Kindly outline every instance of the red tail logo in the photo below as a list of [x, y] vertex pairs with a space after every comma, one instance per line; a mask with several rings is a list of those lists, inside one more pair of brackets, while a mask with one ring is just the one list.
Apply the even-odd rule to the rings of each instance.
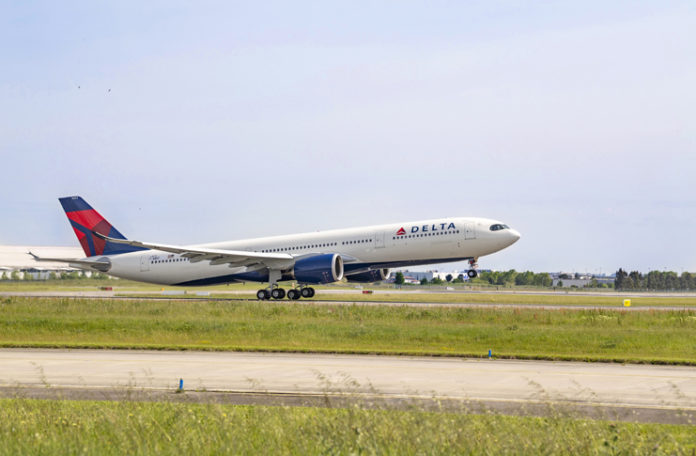
[[402, 227], [397, 231], [396, 235], [404, 235], [406, 232], [404, 228]]

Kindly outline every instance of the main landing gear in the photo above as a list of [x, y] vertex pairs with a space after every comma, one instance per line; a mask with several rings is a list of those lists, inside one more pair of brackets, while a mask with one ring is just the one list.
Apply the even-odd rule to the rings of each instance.
[[473, 258], [469, 260], [470, 268], [467, 272], [468, 277], [472, 279], [477, 277], [478, 275], [476, 268], [478, 268], [477, 259], [478, 258]]
[[[278, 300], [286, 297], [285, 289], [273, 287], [275, 288], [259, 289], [256, 295], [259, 300], [267, 300], [271, 299]], [[312, 298], [315, 294], [315, 290], [310, 287], [300, 287], [302, 288], [288, 290], [287, 294], [287, 298], [291, 300], [297, 300], [301, 298]]]

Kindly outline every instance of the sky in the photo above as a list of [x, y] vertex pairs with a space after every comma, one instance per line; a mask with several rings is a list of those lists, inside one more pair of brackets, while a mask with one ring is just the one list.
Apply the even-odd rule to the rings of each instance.
[[477, 216], [498, 219], [520, 231], [523, 238], [510, 248], [479, 260], [480, 268], [611, 273], [618, 269], [696, 271], [696, 7], [693, 1], [466, 1], [340, 1], [190, 2], [170, 1], [1, 2], [0, 13], [0, 244], [41, 245], [78, 245], [56, 198], [80, 194], [129, 238], [173, 244], [187, 244], [453, 216]]

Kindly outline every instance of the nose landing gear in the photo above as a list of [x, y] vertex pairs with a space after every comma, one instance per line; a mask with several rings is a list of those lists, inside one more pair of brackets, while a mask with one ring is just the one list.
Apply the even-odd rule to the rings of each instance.
[[476, 268], [478, 268], [477, 259], [478, 258], [473, 258], [469, 260], [470, 269], [467, 272], [468, 277], [472, 279], [477, 277], [478, 275]]

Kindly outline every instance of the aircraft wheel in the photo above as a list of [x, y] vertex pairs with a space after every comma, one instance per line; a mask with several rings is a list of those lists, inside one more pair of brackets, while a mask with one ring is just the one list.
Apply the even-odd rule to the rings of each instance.
[[281, 288], [276, 288], [271, 291], [271, 297], [274, 299], [283, 299], [285, 296], [285, 290]]
[[467, 274], [469, 278], [476, 278], [478, 275], [477, 271], [475, 269], [471, 269], [467, 271]]
[[307, 287], [308, 288], [302, 288], [301, 290], [301, 294], [303, 298], [309, 298], [311, 297], [313, 293], [311, 288]]
[[259, 300], [265, 300], [270, 299], [270, 292], [269, 294], [268, 290], [262, 289], [260, 290], [258, 290], [256, 295]]
[[288, 299], [295, 300], [299, 299], [300, 297], [300, 293], [298, 290], [292, 289], [288, 291], [287, 294]]
[[310, 295], [309, 297], [311, 298], [315, 296], [315, 292], [314, 288], [310, 287], [308, 288], [306, 288], [310, 291]]

